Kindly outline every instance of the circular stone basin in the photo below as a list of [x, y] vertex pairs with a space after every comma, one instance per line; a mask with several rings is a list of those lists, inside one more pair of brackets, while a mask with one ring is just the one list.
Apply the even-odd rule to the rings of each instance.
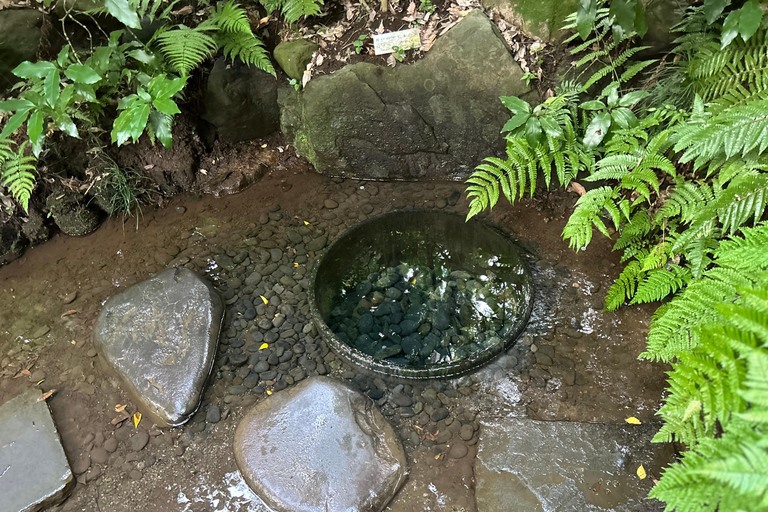
[[530, 275], [515, 243], [491, 224], [475, 219], [466, 222], [458, 215], [437, 211], [409, 211], [389, 214], [364, 222], [348, 230], [330, 246], [312, 272], [310, 292], [311, 317], [324, 339], [335, 352], [356, 366], [381, 374], [414, 379], [454, 376], [465, 373], [490, 360], [513, 344], [530, 317], [533, 293]]

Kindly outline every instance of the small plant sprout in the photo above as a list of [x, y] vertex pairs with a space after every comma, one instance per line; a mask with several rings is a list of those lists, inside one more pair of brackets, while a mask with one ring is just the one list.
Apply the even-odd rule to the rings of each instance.
[[293, 86], [293, 88], [297, 91], [301, 88], [301, 84], [295, 79], [292, 78], [288, 80], [289, 85]]
[[367, 35], [363, 34], [361, 34], [353, 43], [355, 50], [356, 54], [360, 54], [363, 50], [365, 44], [365, 40], [369, 37]]
[[392, 49], [394, 58], [399, 62], [403, 62], [405, 58], [405, 50], [402, 48], [398, 46], [393, 46]]
[[419, 10], [422, 11], [429, 13], [433, 13], [436, 9], [436, 5], [433, 4], [432, 0], [421, 0], [419, 7]]

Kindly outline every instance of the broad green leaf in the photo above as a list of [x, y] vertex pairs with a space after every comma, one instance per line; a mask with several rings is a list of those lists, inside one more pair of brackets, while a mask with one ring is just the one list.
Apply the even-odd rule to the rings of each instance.
[[43, 61], [32, 63], [28, 61], [24, 61], [12, 70], [13, 74], [21, 78], [29, 79], [34, 78], [41, 78], [47, 75], [57, 68], [53, 63], [47, 61]]
[[729, 2], [729, 0], [704, 0], [703, 9], [706, 19], [708, 24], [712, 24], [718, 19]]
[[151, 96], [144, 88], [140, 87], [137, 90], [137, 94], [140, 98], [146, 102], [150, 102], [152, 101], [152, 97]]
[[146, 65], [151, 65], [157, 60], [156, 56], [148, 52], [143, 49], [136, 49], [127, 53], [128, 56]]
[[12, 134], [26, 121], [29, 114], [30, 108], [26, 108], [18, 109], [16, 112], [6, 123], [0, 133], [0, 139], [6, 138]]
[[73, 121], [70, 116], [64, 113], [58, 112], [54, 112], [53, 117], [54, 121], [61, 131], [74, 138], [79, 138], [79, 134], [77, 129]]
[[131, 139], [135, 142], [141, 135], [146, 127], [149, 116], [150, 107], [148, 103], [138, 99], [134, 99], [120, 114], [114, 122], [111, 134], [112, 141], [121, 145], [129, 139]]
[[32, 102], [22, 99], [14, 99], [12, 100], [0, 101], [0, 112], [10, 112], [15, 111], [26, 108], [28, 110], [35, 106]]
[[649, 96], [651, 94], [646, 91], [635, 91], [628, 93], [621, 97], [618, 102], [618, 105], [624, 107], [628, 107], [635, 104], [641, 100]]
[[68, 60], [70, 51], [69, 46], [70, 45], [65, 45], [61, 50], [58, 55], [57, 58], [57, 62], [60, 67], [64, 66]]
[[128, 0], [105, 0], [105, 6], [109, 13], [126, 26], [132, 28], [137, 29], [141, 28], [140, 20], [137, 14], [130, 7]]
[[610, 5], [609, 15], [614, 17], [613, 33], [616, 40], [621, 40], [634, 31], [635, 26], [636, 8], [636, 4], [639, 0], [613, 0]]
[[753, 36], [760, 25], [763, 13], [758, 2], [755, 0], [750, 0], [740, 9], [739, 20], [739, 33], [745, 42], [751, 37]]
[[622, 128], [626, 129], [632, 127], [637, 123], [637, 119], [633, 112], [627, 108], [623, 107], [619, 107], [611, 111], [611, 116], [612, 120]]
[[94, 89], [91, 85], [83, 84], [75, 84], [75, 90], [77, 97], [83, 100], [90, 102], [96, 102], [97, 100]]
[[186, 78], [180, 77], [173, 79], [169, 79], [163, 74], [152, 79], [147, 86], [151, 96], [156, 99], [167, 99], [171, 98], [182, 90], [186, 84]]
[[721, 48], [725, 48], [735, 39], [738, 34], [739, 22], [739, 15], [740, 11], [731, 11], [724, 21], [721, 36]]
[[611, 125], [611, 117], [609, 113], [605, 112], [596, 115], [589, 124], [586, 130], [584, 140], [584, 145], [591, 149], [597, 146], [601, 143], [608, 131]]
[[514, 113], [516, 114], [520, 113], [525, 112], [529, 113], [531, 110], [530, 105], [525, 101], [517, 97], [513, 96], [504, 96], [500, 98], [500, 99], [504, 106]]
[[118, 107], [117, 105], [118, 110], [123, 110], [129, 107], [132, 103], [138, 99], [138, 97], [135, 93], [130, 95], [122, 98], [118, 101]]
[[530, 117], [526, 123], [526, 131], [525, 135], [529, 145], [534, 146], [538, 145], [541, 139], [542, 132], [542, 128], [539, 119], [535, 117]]
[[645, 36], [648, 30], [647, 20], [646, 15], [645, 7], [642, 1], [637, 1], [636, 4], [635, 25], [635, 31], [641, 38]]
[[84, 84], [94, 84], [100, 81], [102, 79], [96, 71], [89, 66], [82, 64], [71, 64], [65, 71], [65, 75], [70, 79], [77, 83]]
[[606, 105], [602, 101], [598, 100], [591, 100], [580, 104], [580, 107], [585, 110], [602, 110], [606, 109]]
[[150, 123], [158, 139], [163, 145], [163, 146], [168, 148], [172, 147], [172, 118], [156, 111], [150, 114]]
[[60, 74], [59, 70], [54, 68], [44, 79], [44, 99], [46, 104], [52, 108], [53, 108], [57, 101], [59, 96], [60, 80]]
[[163, 113], [168, 115], [172, 115], [180, 113], [180, 111], [178, 107], [174, 101], [170, 99], [161, 99], [157, 98], [152, 103], [157, 110]]
[[540, 121], [541, 127], [544, 129], [545, 133], [554, 138], [559, 138], [563, 137], [563, 132], [557, 122], [552, 119], [546, 118], [541, 118]]
[[43, 115], [39, 110], [35, 110], [30, 116], [28, 120], [27, 127], [27, 133], [30, 140], [34, 146], [38, 141], [41, 136], [43, 131]]
[[596, 16], [597, 4], [597, 0], [580, 0], [580, 4], [577, 13], [576, 23], [577, 25], [577, 30], [582, 40], [586, 40], [593, 28]]
[[68, 84], [62, 91], [60, 95], [55, 108], [60, 111], [64, 112], [69, 105], [75, 91], [75, 86], [72, 84]]
[[510, 132], [518, 128], [523, 125], [527, 121], [530, 116], [530, 113], [521, 112], [512, 117], [504, 126], [501, 131], [501, 133]]
[[610, 89], [607, 95], [607, 102], [609, 107], [614, 107], [617, 105], [618, 101], [618, 83], [617, 86]]

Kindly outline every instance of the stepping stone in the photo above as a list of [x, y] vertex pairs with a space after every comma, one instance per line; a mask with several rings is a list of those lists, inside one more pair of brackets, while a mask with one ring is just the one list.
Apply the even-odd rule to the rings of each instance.
[[44, 400], [37, 402], [42, 393], [38, 390], [30, 390], [0, 406], [0, 512], [31, 512], [55, 505], [64, 500], [74, 486], [75, 481], [61, 444], [60, 439], [48, 406]]
[[125, 381], [131, 393], [151, 420], [159, 426], [177, 426], [185, 423], [198, 407], [204, 384], [213, 366], [224, 308], [221, 296], [204, 278], [185, 268], [176, 268], [165, 271], [110, 298], [105, 304], [96, 323], [95, 340], [101, 354]]
[[343, 511], [380, 512], [403, 484], [407, 475], [407, 463], [401, 443], [392, 428], [369, 399], [339, 382], [325, 377], [313, 377], [258, 404], [249, 411], [236, 430], [234, 447], [236, 461], [246, 482], [267, 505], [279, 512], [339, 512]]
[[[651, 444], [650, 440], [659, 428], [657, 424], [634, 425], [536, 421], [516, 418], [505, 418], [496, 423], [486, 423], [482, 425], [477, 458], [475, 465], [477, 508], [484, 512], [569, 512], [573, 511], [588, 512], [645, 512], [664, 508], [659, 501], [649, 501], [645, 498], [653, 485], [652, 475], [658, 476], [663, 465], [672, 461], [673, 453], [671, 445]], [[641, 463], [648, 474], [642, 481], [636, 473]]]

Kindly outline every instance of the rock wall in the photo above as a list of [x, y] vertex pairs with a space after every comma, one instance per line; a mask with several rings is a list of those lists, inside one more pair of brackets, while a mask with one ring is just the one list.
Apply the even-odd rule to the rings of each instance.
[[34, 61], [39, 48], [42, 36], [42, 27], [44, 15], [40, 11], [29, 9], [5, 9], [0, 11], [0, 94], [10, 89], [19, 79], [13, 75], [12, 71], [17, 65], [26, 60]]
[[513, 24], [528, 36], [548, 42], [555, 42], [565, 36], [566, 32], [562, 30], [566, 17], [577, 9], [579, 2], [575, 0], [482, 0], [482, 5], [487, 9], [496, 8], [505, 19]]
[[400, 65], [392, 68], [363, 63], [348, 66], [332, 74], [312, 80], [301, 93], [285, 88], [280, 91], [282, 130], [291, 137], [299, 153], [310, 161], [318, 172], [367, 178], [407, 179], [466, 175], [485, 157], [501, 154], [505, 145], [499, 131], [510, 115], [498, 99], [504, 95], [530, 96], [531, 90], [522, 79], [523, 71], [513, 59], [494, 24], [479, 10], [470, 13], [458, 24], [438, 40], [425, 58], [411, 65]]

